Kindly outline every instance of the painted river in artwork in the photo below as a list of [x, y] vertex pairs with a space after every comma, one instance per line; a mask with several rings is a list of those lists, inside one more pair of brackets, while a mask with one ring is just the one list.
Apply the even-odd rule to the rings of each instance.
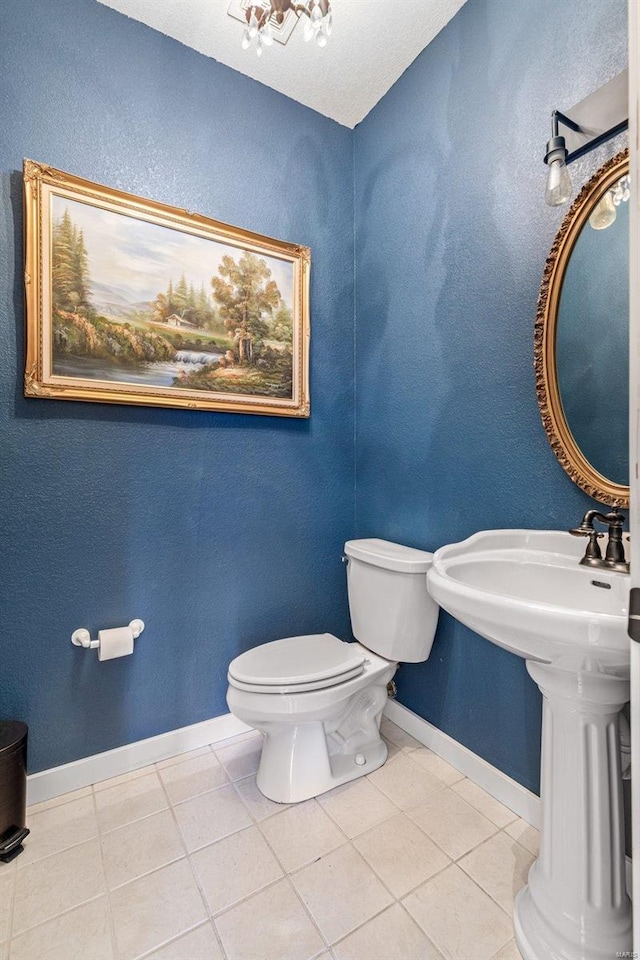
[[207, 364], [218, 360], [223, 356], [223, 352], [214, 352], [183, 350], [176, 352], [175, 360], [150, 363], [144, 366], [136, 367], [122, 366], [92, 358], [73, 357], [55, 358], [53, 374], [58, 376], [97, 380], [102, 380], [133, 384], [139, 384], [151, 387], [170, 387], [174, 385], [175, 378], [187, 373], [200, 369]]

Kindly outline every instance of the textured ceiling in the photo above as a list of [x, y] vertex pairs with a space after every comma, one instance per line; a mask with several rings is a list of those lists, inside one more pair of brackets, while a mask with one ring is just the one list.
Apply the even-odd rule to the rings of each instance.
[[334, 30], [325, 49], [304, 42], [302, 25], [296, 27], [286, 46], [274, 43], [259, 60], [253, 48], [246, 51], [241, 48], [242, 23], [227, 14], [231, 0], [98, 0], [103, 4], [141, 22], [349, 127], [353, 127], [364, 118], [416, 57], [456, 13], [466, 0], [333, 0]]

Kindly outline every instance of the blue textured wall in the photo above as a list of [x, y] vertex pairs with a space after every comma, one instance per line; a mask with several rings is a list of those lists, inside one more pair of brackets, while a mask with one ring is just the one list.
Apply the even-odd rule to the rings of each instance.
[[[3, 0], [0, 4], [0, 454], [2, 485], [0, 608], [0, 716], [22, 718], [31, 725], [30, 766], [34, 771], [226, 712], [226, 669], [230, 658], [251, 645], [293, 633], [326, 630], [349, 635], [341, 549], [353, 526], [353, 133], [270, 90], [91, 0]], [[24, 399], [22, 395], [23, 335], [21, 171], [24, 156], [46, 162], [79, 175], [312, 248], [312, 417], [310, 421]], [[120, 625], [136, 615], [148, 623], [132, 658], [99, 664], [95, 655], [70, 646], [72, 630]]]
[[[567, 109], [626, 65], [626, 0], [520, 0], [470, 0], [356, 130], [357, 494], [356, 535], [378, 536], [429, 549], [464, 538], [478, 530], [497, 527], [568, 528], [591, 502], [565, 476], [546, 441], [537, 407], [532, 366], [533, 320], [544, 261], [565, 211], [545, 208], [543, 155], [552, 108]], [[423, 665], [402, 667], [398, 675], [399, 700], [532, 789], [538, 783], [540, 698], [521, 661], [476, 636], [444, 614], [430, 659]]]

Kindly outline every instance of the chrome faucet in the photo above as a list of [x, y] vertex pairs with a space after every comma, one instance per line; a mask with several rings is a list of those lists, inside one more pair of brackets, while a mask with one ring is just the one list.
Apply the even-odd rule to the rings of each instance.
[[[589, 538], [585, 553], [579, 564], [619, 572], [629, 573], [629, 564], [626, 560], [622, 536], [624, 517], [617, 507], [613, 507], [608, 514], [604, 514], [594, 509], [587, 511], [581, 521], [580, 526], [568, 531], [575, 536], [584, 536]], [[608, 537], [604, 560], [597, 540], [603, 536], [594, 528], [594, 519], [608, 526]]]

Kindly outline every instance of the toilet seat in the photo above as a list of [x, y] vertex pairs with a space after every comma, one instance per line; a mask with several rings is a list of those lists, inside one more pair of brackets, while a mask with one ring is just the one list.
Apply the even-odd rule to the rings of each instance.
[[362, 673], [366, 659], [360, 646], [344, 642], [332, 635], [326, 633], [286, 638], [261, 645], [242, 654], [231, 662], [228, 672], [229, 683], [237, 688], [251, 692], [278, 693], [302, 692], [316, 690], [337, 685]]

